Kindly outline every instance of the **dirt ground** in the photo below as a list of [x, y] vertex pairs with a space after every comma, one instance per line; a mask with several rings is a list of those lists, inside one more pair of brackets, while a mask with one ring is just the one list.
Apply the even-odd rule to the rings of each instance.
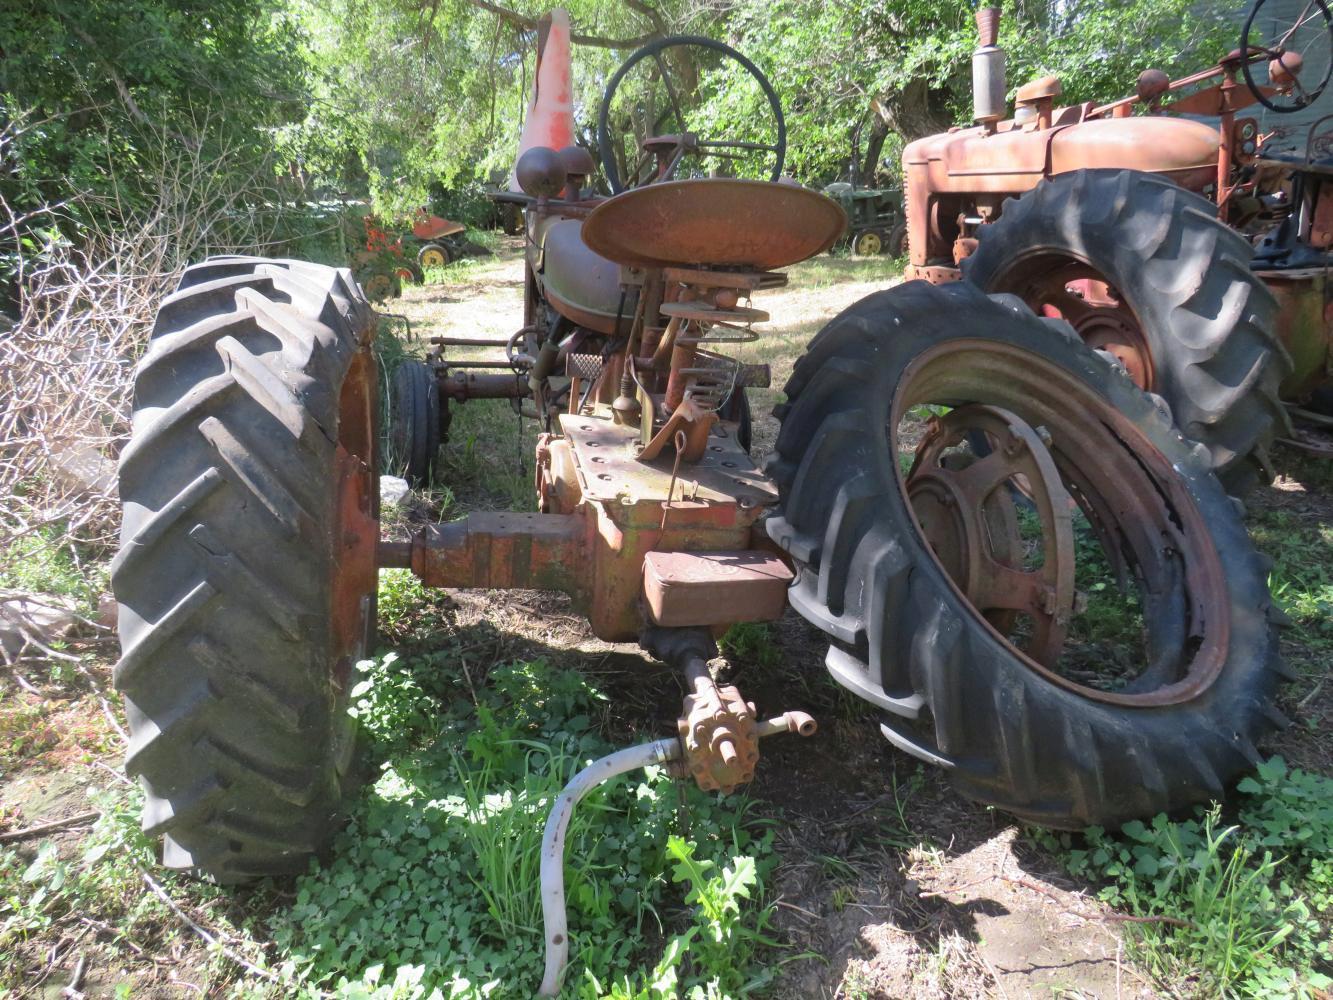
[[[814, 738], [772, 740], [751, 791], [776, 827], [780, 864], [774, 877], [781, 977], [773, 995], [784, 1000], [1001, 997], [1139, 998], [1157, 995], [1126, 956], [1121, 923], [1005, 816], [955, 795], [943, 775], [894, 750], [880, 736], [869, 711], [829, 681], [823, 668], [824, 643], [816, 631], [790, 612], [770, 634], [778, 655], [733, 656], [729, 673], [765, 715], [798, 708], [814, 713], [822, 727]], [[680, 683], [634, 648], [596, 641], [562, 596], [525, 592], [496, 596], [456, 591], [443, 597], [451, 633], [478, 663], [541, 656], [579, 666], [617, 697], [613, 738], [629, 741], [670, 730], [679, 704]], [[87, 807], [87, 790], [122, 781], [113, 727], [93, 689], [49, 720], [51, 735], [35, 766], [6, 769], [0, 780], [0, 826], [10, 829], [77, 814]], [[772, 364], [772, 389], [755, 392], [755, 450], [764, 453], [774, 440], [777, 423], [768, 413], [804, 343], [839, 309], [897, 279], [888, 261], [825, 258], [793, 268], [790, 287], [761, 295], [755, 304], [775, 317], [759, 340], [746, 346], [744, 360]], [[509, 241], [499, 256], [463, 268], [461, 282], [410, 289], [386, 310], [407, 318], [422, 351], [429, 336], [506, 337], [521, 325], [522, 275], [518, 241]], [[111, 983], [130, 982], [135, 997], [224, 995], [228, 976], [217, 977], [219, 963], [182, 923], [162, 952], [129, 968], [89, 968], [82, 995], [111, 996]], [[1296, 763], [1327, 767], [1318, 729], [1333, 711], [1333, 691], [1293, 691], [1284, 707], [1304, 723], [1274, 746]], [[1328, 502], [1293, 479], [1281, 481], [1259, 501], [1309, 519], [1328, 519]], [[55, 997], [69, 981], [78, 949], [68, 947], [26, 995]], [[463, 420], [448, 447], [452, 462], [472, 457], [476, 444]], [[104, 639], [105, 657], [93, 679], [105, 690], [115, 645]], [[69, 928], [89, 945], [110, 932], [92, 923]], [[191, 983], [206, 974], [214, 984], [207, 992]], [[468, 356], [494, 356], [499, 349], [479, 349]]]

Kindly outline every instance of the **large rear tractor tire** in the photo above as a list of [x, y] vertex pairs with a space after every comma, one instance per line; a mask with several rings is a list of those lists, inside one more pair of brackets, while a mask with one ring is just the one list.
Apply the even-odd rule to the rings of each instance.
[[[1063, 321], [1038, 318], [1014, 295], [987, 296], [967, 282], [935, 287], [919, 280], [868, 296], [827, 324], [794, 368], [769, 469], [781, 498], [766, 528], [799, 566], [790, 594], [793, 607], [830, 637], [827, 666], [836, 680], [883, 710], [883, 734], [899, 748], [947, 769], [961, 792], [1030, 821], [1062, 828], [1114, 823], [1222, 795], [1228, 783], [1260, 758], [1255, 743], [1282, 719], [1271, 700], [1282, 675], [1265, 568], [1232, 501], [1211, 473], [1206, 450], [1182, 438], [1155, 400], [1134, 386], [1122, 370], [1087, 347]], [[1092, 547], [1142, 609], [1143, 648], [1124, 673], [1108, 679], [1085, 673], [1087, 652], [1066, 638], [1088, 624], [1078, 598]], [[898, 454], [919, 436], [913, 468], [905, 471]], [[965, 455], [970, 435], [987, 434], [987, 447]]]
[[115, 686], [124, 694], [131, 737], [125, 768], [145, 788], [144, 830], [164, 838], [163, 863], [229, 881], [303, 871], [337, 831], [343, 797], [355, 784], [355, 725], [347, 710], [355, 663], [369, 652], [374, 635], [378, 514], [375, 360], [371, 350], [374, 316], [348, 271], [295, 261], [220, 256], [189, 268], [160, 308], [150, 344], [137, 369], [131, 440], [120, 459], [119, 485], [123, 506], [121, 548], [111, 567], [123, 654], [114, 671]]
[[1182, 433], [1208, 448], [1212, 466], [1231, 493], [1238, 496], [1273, 477], [1267, 452], [1278, 429], [1287, 425], [1277, 389], [1291, 362], [1273, 332], [1277, 305], [1271, 293], [1249, 268], [1253, 249], [1244, 237], [1221, 222], [1212, 203], [1159, 177], [1137, 171], [1100, 169], [1056, 175], [1020, 197], [1005, 201], [999, 220], [978, 230], [979, 246], [962, 264], [964, 277], [988, 293], [1015, 293], [1038, 314], [1067, 319], [1087, 344], [1115, 356], [1140, 388], [1163, 397]]

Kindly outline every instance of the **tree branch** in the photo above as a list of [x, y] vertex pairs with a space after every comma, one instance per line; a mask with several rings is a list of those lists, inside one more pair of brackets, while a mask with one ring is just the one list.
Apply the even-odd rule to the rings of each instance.
[[[661, 36], [662, 31], [657, 28], [636, 37], [623, 39], [616, 39], [570, 32], [570, 41], [574, 44], [610, 49], [635, 49]], [[503, 21], [524, 30], [537, 30], [539, 20], [485, 0], [467, 0], [471, 5], [479, 9], [495, 14]]]

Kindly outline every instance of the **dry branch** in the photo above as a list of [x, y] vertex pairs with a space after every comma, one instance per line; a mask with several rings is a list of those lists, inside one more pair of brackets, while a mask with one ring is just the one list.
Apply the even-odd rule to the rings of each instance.
[[0, 832], [0, 843], [10, 843], [73, 827], [92, 823], [102, 814], [96, 811], [92, 811], [14, 831]]
[[[173, 289], [186, 265], [214, 253], [272, 253], [284, 209], [272, 188], [273, 171], [268, 163], [255, 163], [247, 173], [236, 171], [228, 149], [206, 148], [202, 137], [223, 132], [207, 116], [197, 121], [189, 143], [160, 128], [148, 132], [153, 144], [131, 178], [118, 178], [114, 162], [107, 165], [122, 192], [100, 203], [78, 202], [81, 225], [74, 226], [69, 204], [17, 207], [0, 200], [0, 252], [16, 264], [17, 318], [8, 328], [0, 315], [0, 568], [24, 552], [15, 542], [35, 534], [78, 559], [103, 558], [114, 549], [120, 520], [114, 464], [129, 437], [134, 368], [149, 339], [158, 302]], [[26, 123], [12, 121], [0, 129], [0, 162]], [[71, 240], [58, 231], [78, 233]]]

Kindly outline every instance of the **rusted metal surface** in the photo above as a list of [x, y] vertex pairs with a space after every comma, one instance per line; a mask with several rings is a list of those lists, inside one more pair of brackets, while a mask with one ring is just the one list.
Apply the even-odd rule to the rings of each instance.
[[[667, 492], [673, 464], [668, 456], [646, 463], [637, 459], [638, 431], [618, 425], [607, 417], [583, 415], [563, 415], [560, 419], [561, 434], [572, 444], [588, 498], [609, 504], [638, 503], [661, 504], [669, 499]], [[683, 471], [683, 485], [677, 489], [676, 497], [699, 503], [720, 514], [729, 504], [754, 513], [748, 519], [756, 519], [762, 508], [777, 501], [777, 489], [738, 443], [732, 425], [721, 423], [713, 428], [703, 458]], [[745, 543], [725, 548], [746, 548]]]
[[480, 373], [464, 370], [454, 370], [438, 380], [441, 397], [463, 402], [474, 399], [503, 398], [519, 398], [528, 395], [528, 390], [524, 377], [516, 374]]
[[746, 702], [734, 685], [719, 686], [712, 678], [704, 659], [694, 658], [687, 663], [685, 670], [690, 689], [684, 700], [683, 713], [677, 724], [686, 767], [702, 790], [728, 793], [752, 779], [759, 757], [758, 739], [754, 706]]
[[[711, 430], [718, 418], [715, 412], [703, 409], [691, 399], [682, 399], [663, 425], [647, 442], [637, 456], [640, 461], [649, 462], [664, 454], [670, 443], [674, 448], [674, 453], [692, 465], [704, 457]], [[677, 377], [683, 363], [688, 365], [694, 354], [688, 349], [678, 349], [678, 353], [686, 355], [684, 362], [677, 355], [673, 355], [672, 380], [668, 385], [666, 400], [668, 404], [673, 396], [684, 396], [683, 377]]]
[[427, 240], [439, 239], [465, 231], [465, 224], [437, 216], [429, 213], [424, 208], [418, 210], [414, 217], [413, 234], [420, 239]]
[[1066, 320], [1090, 347], [1110, 353], [1123, 365], [1135, 384], [1146, 391], [1155, 390], [1155, 372], [1148, 340], [1134, 312], [1095, 267], [1061, 253], [1037, 252], [1014, 261], [997, 281], [998, 286], [1017, 294], [1036, 314]]
[[794, 574], [782, 559], [767, 553], [742, 550], [729, 552], [649, 552], [645, 558], [643, 568], [643, 587], [650, 618], [656, 624], [664, 626], [710, 626], [743, 622], [775, 620], [781, 617], [786, 604], [786, 592]]
[[734, 298], [731, 305], [714, 307], [702, 302], [692, 301], [681, 301], [663, 304], [660, 309], [661, 314], [666, 316], [694, 322], [709, 323], [745, 323], [766, 322], [771, 318], [768, 313], [760, 309], [735, 306]]
[[341, 391], [335, 466], [335, 545], [339, 549], [333, 563], [331, 627], [333, 631], [335, 680], [342, 685], [350, 679], [354, 658], [365, 654], [374, 628], [373, 600], [378, 586], [376, 552], [379, 530], [377, 477], [378, 443], [374, 436], [375, 416], [378, 406], [375, 360], [368, 349], [361, 350], [352, 364]]
[[700, 462], [679, 468], [679, 477], [672, 492], [674, 455], [664, 455], [648, 463], [637, 459], [638, 432], [605, 416], [568, 414], [560, 416], [560, 428], [571, 446], [572, 468], [579, 481], [580, 508], [590, 520], [591, 558], [581, 570], [594, 582], [588, 612], [595, 634], [607, 640], [635, 639], [642, 627], [643, 562], [649, 551], [715, 552], [748, 548], [751, 527], [776, 499], [776, 490], [735, 440], [735, 424], [714, 424]]
[[[1098, 106], [1090, 104], [1055, 107], [1062, 85], [1057, 77], [1042, 77], [1017, 88], [1015, 117], [1001, 122], [990, 114], [979, 125], [926, 137], [908, 144], [903, 153], [910, 262], [917, 267], [947, 265], [958, 237], [973, 236], [971, 227], [954, 221], [972, 214], [982, 199], [1023, 194], [1049, 176], [1086, 168], [1132, 169], [1156, 174], [1196, 192], [1212, 186], [1218, 207], [1226, 207], [1242, 182], [1234, 169], [1252, 162], [1257, 152], [1257, 130], [1250, 119], [1237, 122], [1236, 113], [1278, 92], [1274, 87], [1241, 85], [1237, 72], [1268, 57], [1256, 49], [1247, 57], [1235, 51], [1212, 67], [1173, 81], [1158, 69], [1141, 74], [1135, 95]], [[994, 35], [995, 24], [979, 21], [980, 54], [1004, 55], [987, 41]], [[1210, 116], [1218, 118], [1217, 127], [1179, 116]], [[1293, 64], [1279, 58], [1277, 70], [1284, 79]], [[1149, 114], [1133, 115], [1136, 107], [1147, 109]]]
[[[1044, 427], [1034, 429], [1013, 413], [997, 407], [974, 405], [959, 407], [942, 418], [933, 418], [916, 454], [905, 485], [917, 519], [936, 556], [973, 606], [1000, 628], [1013, 627], [1013, 612], [1029, 615], [1033, 625], [1026, 652], [1049, 669], [1056, 666], [1074, 610], [1074, 544], [1070, 498], [1044, 440], [1051, 437]], [[1020, 532], [1012, 494], [1020, 490], [1036, 515], [1040, 530], [1039, 565], [1025, 569], [1025, 541]], [[969, 439], [986, 441], [990, 453], [967, 462], [948, 462], [945, 453]]]
[[[1091, 699], [1119, 705], [1148, 706], [1174, 704], [1197, 696], [1217, 679], [1228, 649], [1231, 615], [1218, 554], [1185, 482], [1137, 426], [1081, 381], [1078, 375], [1015, 345], [958, 340], [923, 353], [903, 373], [889, 422], [892, 449], [897, 449], [897, 427], [912, 406], [982, 404], [1008, 410], [1032, 428], [1045, 427], [1052, 438], [1043, 441], [1068, 492], [1099, 538], [1115, 573], [1138, 578], [1145, 594], [1171, 594], [1170, 601], [1149, 602], [1144, 606], [1145, 650], [1140, 672], [1119, 691], [1090, 687], [1031, 655], [981, 609], [972, 606], [973, 613], [1031, 669], [1060, 686]], [[940, 557], [935, 556], [962, 600], [969, 598]], [[899, 483], [910, 503], [907, 475]], [[923, 523], [917, 523], [924, 539], [930, 537]]]
[[412, 541], [411, 570], [429, 586], [486, 589], [534, 589], [557, 590], [580, 596], [594, 582], [584, 573], [588, 547], [586, 519], [573, 515], [506, 513], [473, 513], [458, 521], [424, 528]]
[[1046, 177], [1072, 170], [1097, 167], [1135, 169], [1164, 176], [1193, 191], [1215, 182], [1220, 142], [1217, 130], [1195, 121], [1155, 117], [1082, 119], [1082, 109], [1076, 108], [1068, 121], [1061, 120], [1067, 109], [1055, 113], [1050, 127], [1039, 127], [1039, 121], [1001, 123], [993, 134], [984, 127], [963, 129], [918, 140], [908, 145], [903, 153], [911, 264], [921, 266], [950, 260], [955, 232], [931, 233], [929, 222], [943, 203], [953, 215], [979, 195], [1015, 196], [1032, 189]]
[[1256, 272], [1279, 301], [1275, 332], [1291, 357], [1293, 368], [1280, 387], [1280, 395], [1285, 399], [1301, 400], [1327, 381], [1333, 373], [1333, 301], [1330, 301], [1327, 271], [1323, 267]]
[[844, 212], [834, 201], [820, 194], [790, 185], [731, 179], [702, 179], [659, 183], [633, 189], [602, 202], [585, 221], [582, 239], [598, 254], [617, 263], [637, 267], [710, 266], [770, 270], [784, 267], [824, 252], [838, 239], [847, 224]]
[[923, 280], [933, 284], [943, 284], [960, 280], [962, 276], [960, 269], [956, 266], [922, 265], [909, 264], [904, 270], [904, 280]]
[[[461, 521], [422, 530], [405, 553], [401, 546], [381, 545], [378, 555], [385, 566], [407, 563], [427, 585], [466, 588], [527, 588], [559, 590], [571, 594], [576, 609], [586, 614], [596, 635], [611, 642], [636, 638], [645, 623], [645, 562], [650, 553], [688, 552], [702, 557], [689, 583], [706, 587], [703, 568], [711, 566], [720, 578], [733, 579], [751, 540], [752, 526], [776, 498], [776, 490], [736, 441], [733, 424], [719, 423], [707, 437], [702, 460], [687, 467], [676, 465], [674, 453], [646, 463], [637, 459], [638, 430], [614, 423], [607, 411], [598, 415], [562, 414], [559, 419], [562, 436], [545, 436], [539, 444], [537, 478], [542, 514], [473, 514]], [[745, 615], [758, 614], [760, 601], [745, 598]], [[710, 561], [708, 553], [730, 553], [730, 560]], [[780, 601], [766, 606], [776, 618], [783, 608]], [[768, 566], [768, 556], [758, 556], [753, 567]], [[675, 596], [663, 606], [681, 607]], [[787, 570], [770, 567], [775, 577]], [[673, 468], [679, 473], [673, 489]]]

